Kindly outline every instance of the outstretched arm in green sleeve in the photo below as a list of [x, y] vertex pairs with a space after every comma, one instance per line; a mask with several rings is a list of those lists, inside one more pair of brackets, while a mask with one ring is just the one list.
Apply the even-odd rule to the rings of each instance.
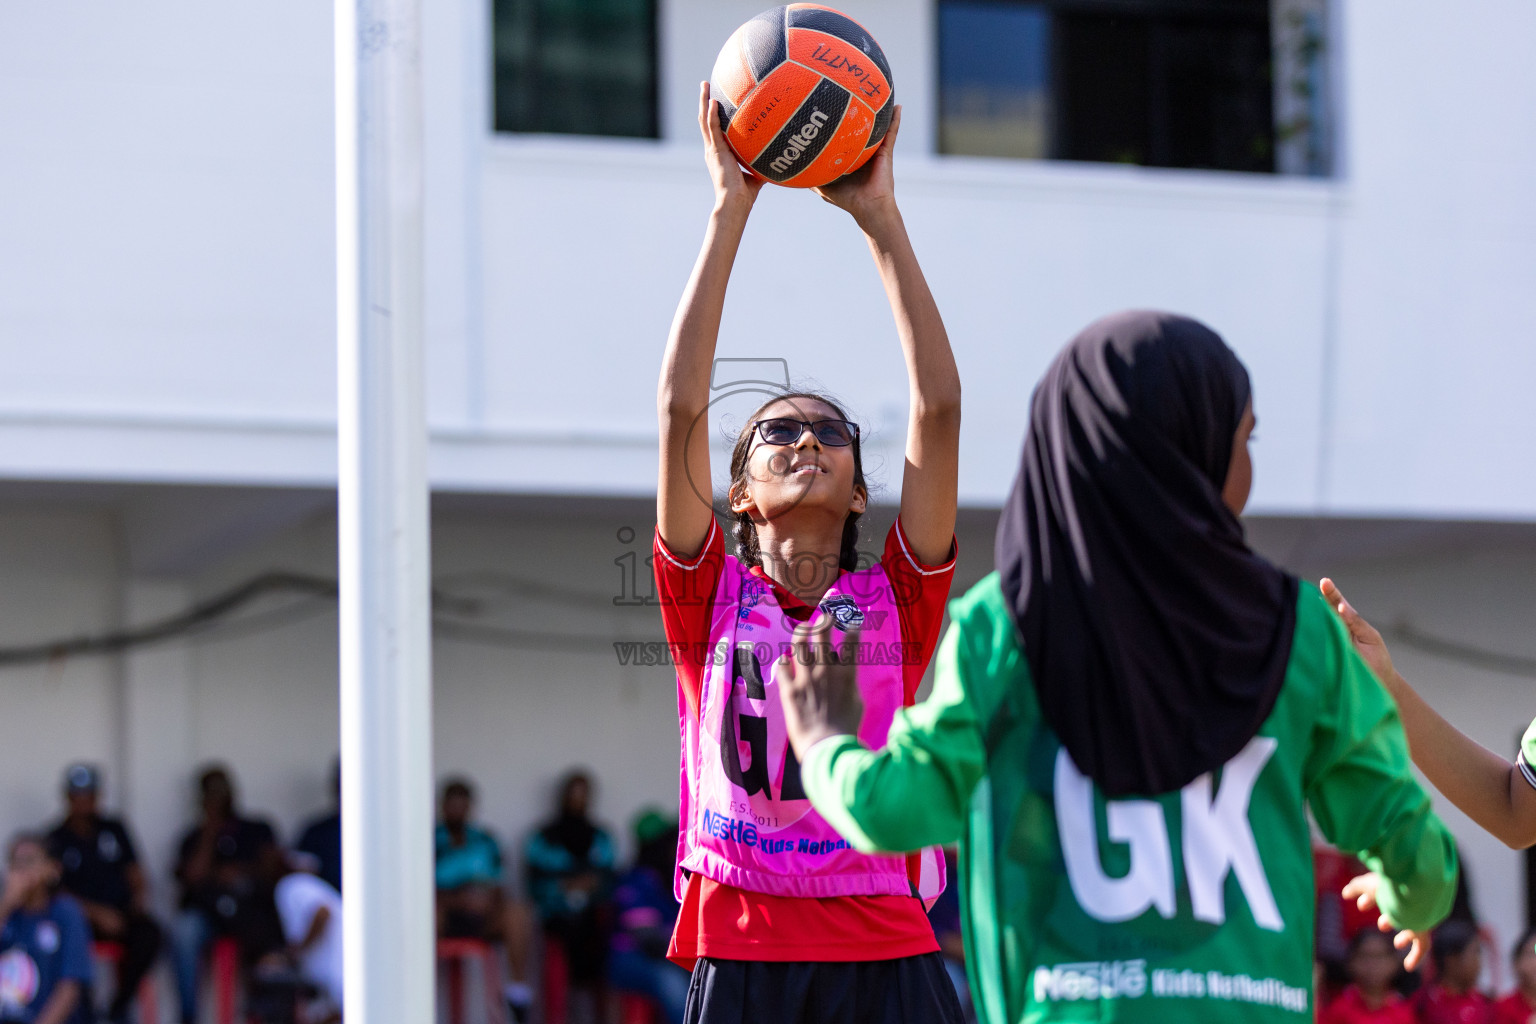
[[1406, 740], [1393, 701], [1352, 647], [1342, 626], [1313, 598], [1304, 599], [1296, 641], [1307, 646], [1298, 656], [1313, 659], [1312, 668], [1325, 682], [1311, 753], [1305, 768], [1308, 802], [1326, 838], [1341, 848], [1356, 853], [1378, 879], [1375, 897], [1382, 914], [1397, 928], [1425, 932], [1448, 914], [1455, 894], [1458, 864], [1453, 838], [1431, 809], [1430, 799], [1412, 773]]

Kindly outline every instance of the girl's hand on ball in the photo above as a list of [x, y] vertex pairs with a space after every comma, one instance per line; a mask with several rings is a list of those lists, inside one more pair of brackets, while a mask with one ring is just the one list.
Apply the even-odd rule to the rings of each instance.
[[887, 132], [880, 146], [865, 164], [856, 171], [814, 190], [824, 200], [848, 212], [866, 233], [872, 233], [880, 216], [895, 210], [893, 164], [894, 148], [901, 120], [902, 108], [897, 104]]
[[717, 207], [743, 203], [748, 209], [753, 204], [764, 182], [744, 171], [726, 140], [720, 121], [718, 106], [711, 99], [708, 81], [701, 83], [699, 122], [705, 145], [706, 162], [714, 185]]

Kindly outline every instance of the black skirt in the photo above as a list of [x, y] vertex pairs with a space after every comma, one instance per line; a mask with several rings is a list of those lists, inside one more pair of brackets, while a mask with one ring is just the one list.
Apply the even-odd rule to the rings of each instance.
[[938, 951], [926, 954], [890, 960], [846, 962], [763, 962], [700, 958], [693, 970], [684, 1019], [685, 1024], [961, 1024], [963, 1016], [954, 988]]

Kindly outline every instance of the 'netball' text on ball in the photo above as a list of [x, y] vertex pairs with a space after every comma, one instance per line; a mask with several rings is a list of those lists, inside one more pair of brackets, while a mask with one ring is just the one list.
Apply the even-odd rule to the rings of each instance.
[[782, 173], [788, 170], [800, 157], [812, 141], [818, 137], [820, 128], [828, 122], [830, 117], [818, 109], [813, 112], [807, 124], [797, 133], [791, 136], [786, 147], [779, 157], [771, 161], [770, 168], [776, 173]]

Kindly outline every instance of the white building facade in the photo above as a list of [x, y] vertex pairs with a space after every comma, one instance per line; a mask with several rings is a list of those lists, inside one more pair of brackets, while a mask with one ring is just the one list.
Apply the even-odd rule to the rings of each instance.
[[[1461, 728], [1504, 754], [1536, 709], [1536, 480], [1530, 446], [1536, 434], [1536, 69], [1527, 61], [1536, 8], [1511, 0], [1462, 5], [1351, 0], [1274, 5], [1275, 41], [1298, 12], [1321, 32], [1325, 165], [1277, 152], [1307, 176], [944, 154], [962, 136], [943, 102], [946, 0], [841, 0], [883, 43], [903, 107], [897, 193], [954, 343], [965, 387], [960, 586], [989, 570], [992, 520], [1014, 472], [1028, 394], [1054, 349], [1095, 316], [1130, 306], [1188, 311], [1220, 330], [1251, 368], [1260, 420], [1253, 531], [1259, 545], [1296, 571], [1334, 574], [1364, 611], [1421, 646], [1398, 645], [1402, 669]], [[0, 508], [0, 648], [142, 625], [272, 569], [334, 577], [335, 405], [330, 6], [284, 0], [253, 7], [146, 0], [124, 6], [7, 5], [0, 16]], [[427, 336], [435, 574], [447, 602], [436, 640], [437, 766], [478, 779], [486, 823], [513, 841], [547, 812], [553, 779], [572, 763], [595, 770], [601, 815], [620, 829], [637, 808], [675, 798], [676, 710], [667, 668], [622, 663], [615, 642], [660, 638], [659, 615], [643, 599], [655, 480], [654, 380], [664, 338], [710, 209], [695, 120], [697, 89], [723, 40], [759, 3], [659, 0], [654, 19], [654, 140], [493, 131], [493, 10], [485, 0], [427, 3]], [[0, 668], [0, 831], [55, 815], [61, 768], [77, 758], [105, 765], [111, 801], [130, 812], [166, 895], [171, 844], [190, 818], [190, 774], [209, 759], [233, 766], [247, 804], [290, 830], [325, 801], [324, 779], [336, 747], [334, 607], [278, 591], [223, 625], [150, 647]], [[754, 210], [725, 312], [720, 356], [775, 361], [841, 395], [869, 431], [882, 505], [897, 501], [906, 382], [883, 296], [860, 236], [844, 215], [804, 192], [768, 187]], [[1470, 865], [1477, 909], [1507, 943], [1525, 923], [1524, 862], [1448, 809]], [[1276, 118], [1301, 116], [1277, 89]]]

